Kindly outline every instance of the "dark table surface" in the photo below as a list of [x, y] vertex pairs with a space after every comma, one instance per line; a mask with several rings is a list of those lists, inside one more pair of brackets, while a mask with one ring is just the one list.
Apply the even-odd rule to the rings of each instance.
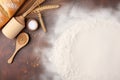
[[[42, 66], [41, 56], [36, 56], [36, 55], [33, 50], [36, 46], [39, 48], [40, 48], [39, 54], [42, 54], [42, 50], [45, 50], [46, 48], [50, 48], [53, 46], [48, 41], [49, 34], [53, 34], [52, 33], [54, 30], [53, 24], [57, 21], [57, 16], [60, 16], [55, 14], [59, 9], [55, 9], [57, 10], [51, 10], [42, 12], [45, 23], [45, 24], [47, 27], [47, 33], [44, 33], [41, 27], [36, 31], [32, 32], [30, 31], [26, 28], [22, 31], [29, 33], [30, 37], [30, 41], [28, 45], [19, 51], [17, 55], [13, 64], [8, 64], [7, 61], [8, 59], [12, 54], [14, 50], [15, 46], [15, 40], [17, 39], [10, 40], [5, 37], [2, 33], [0, 30], [0, 80], [39, 80], [39, 75], [43, 73], [44, 73], [44, 66]], [[74, 3], [75, 4], [71, 6], [75, 6], [74, 5], [80, 6], [80, 5], [84, 7], [90, 8], [92, 11], [92, 9], [96, 9], [102, 6], [103, 7], [110, 7], [114, 9], [116, 9], [117, 5], [119, 4], [120, 0], [45, 0], [47, 1], [43, 4], [41, 5], [52, 4], [60, 4], [61, 6], [62, 7], [68, 4]], [[18, 15], [25, 11], [32, 3], [31, 2], [35, 0], [26, 0], [25, 7], [24, 5], [22, 9], [15, 15]], [[28, 18], [33, 18], [38, 19], [36, 15], [31, 15], [31, 13], [28, 17], [27, 15], [26, 22]]]

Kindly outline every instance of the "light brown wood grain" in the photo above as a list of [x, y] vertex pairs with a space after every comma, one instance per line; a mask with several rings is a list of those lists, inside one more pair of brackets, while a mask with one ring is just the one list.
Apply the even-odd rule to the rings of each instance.
[[11, 64], [13, 61], [18, 51], [25, 46], [26, 46], [29, 40], [29, 37], [27, 33], [23, 32], [24, 33], [20, 33], [17, 38], [16, 41], [16, 45], [15, 50], [11, 57], [8, 59], [8, 63]]

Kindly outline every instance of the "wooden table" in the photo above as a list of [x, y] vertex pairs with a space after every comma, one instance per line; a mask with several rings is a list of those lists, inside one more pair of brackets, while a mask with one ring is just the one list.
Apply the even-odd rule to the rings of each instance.
[[[41, 55], [45, 52], [42, 52], [48, 48], [52, 48], [52, 44], [49, 43], [49, 35], [52, 35], [54, 31], [54, 24], [56, 23], [58, 15], [56, 15], [56, 13], [59, 9], [57, 10], [52, 10], [46, 11], [42, 13], [44, 18], [45, 24], [47, 27], [47, 33], [44, 33], [41, 27], [36, 31], [32, 32], [26, 29], [22, 30], [28, 33], [29, 33], [30, 37], [30, 41], [28, 45], [18, 52], [17, 56], [16, 56], [13, 64], [8, 64], [7, 61], [8, 59], [12, 54], [14, 50], [15, 46], [15, 41], [16, 39], [11, 40], [7, 39], [0, 31], [0, 80], [39, 80], [39, 75], [43, 73], [44, 73], [44, 66], [42, 65], [41, 56], [35, 56], [39, 54]], [[42, 5], [51, 4], [60, 4], [61, 6], [61, 7], [66, 5], [69, 4], [73, 3], [75, 4], [70, 6], [72, 6], [76, 5], [81, 6], [79, 5], [90, 8], [92, 11], [92, 9], [96, 9], [98, 7], [110, 7], [114, 9], [116, 9], [117, 6], [120, 1], [120, 0], [46, 0], [46, 2]], [[26, 9], [30, 6], [31, 2], [29, 2], [34, 0], [27, 0], [26, 5], [15, 15], [18, 15], [22, 13]], [[29, 15], [28, 17], [27, 15], [26, 21], [29, 18], [33, 18], [38, 19], [36, 15]], [[35, 50], [33, 49], [38, 48]]]

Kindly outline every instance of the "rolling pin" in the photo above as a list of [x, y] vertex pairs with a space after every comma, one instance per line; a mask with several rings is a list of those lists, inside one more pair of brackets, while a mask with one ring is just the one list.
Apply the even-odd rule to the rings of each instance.
[[15, 17], [12, 18], [5, 26], [2, 30], [2, 32], [7, 38], [12, 39], [16, 37], [25, 27], [25, 17], [34, 9], [40, 4], [44, 2], [46, 0], [36, 0], [33, 4], [26, 12], [19, 16]]

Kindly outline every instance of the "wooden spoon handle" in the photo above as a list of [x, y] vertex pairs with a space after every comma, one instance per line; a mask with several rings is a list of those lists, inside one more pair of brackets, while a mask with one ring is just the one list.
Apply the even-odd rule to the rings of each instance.
[[16, 49], [13, 54], [8, 60], [8, 63], [11, 64], [13, 62], [14, 58], [17, 53], [19, 49]]

